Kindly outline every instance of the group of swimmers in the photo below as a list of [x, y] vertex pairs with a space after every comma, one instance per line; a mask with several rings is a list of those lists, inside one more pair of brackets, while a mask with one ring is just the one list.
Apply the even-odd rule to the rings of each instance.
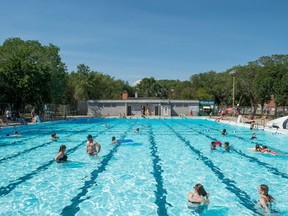
[[[257, 152], [269, 154], [274, 155], [278, 155], [279, 153], [275, 151], [272, 150], [266, 146], [262, 146], [256, 143], [255, 148], [249, 148], [249, 150], [255, 151]], [[215, 150], [216, 148], [216, 146], [222, 146], [222, 143], [218, 141], [214, 141], [212, 142], [211, 143], [211, 150]], [[224, 143], [225, 147], [225, 149], [228, 153], [230, 150], [229, 143], [227, 142]], [[256, 133], [253, 133], [251, 139], [252, 140], [258, 139]], [[220, 133], [223, 135], [227, 135], [227, 133], [226, 129], [222, 129], [224, 130]]]
[[15, 126], [14, 125], [14, 130], [13, 134], [11, 134], [7, 133], [6, 136], [21, 136], [21, 134], [17, 131]]
[[15, 132], [11, 135], [8, 133], [7, 132], [6, 136], [20, 136], [20, 133], [17, 131], [13, 131]]
[[[207, 193], [203, 185], [198, 183], [192, 188], [194, 188], [194, 192], [189, 192], [187, 197], [188, 203], [188, 207], [192, 208], [196, 208], [202, 205], [203, 204], [209, 204], [209, 193]], [[263, 184], [261, 184], [258, 189], [258, 194], [259, 192], [260, 197], [257, 204], [255, 206], [256, 209], [260, 209], [262, 208], [267, 213], [269, 212], [269, 208], [274, 201], [275, 203], [275, 199], [270, 195], [269, 194], [269, 188], [267, 185]]]
[[[188, 207], [196, 208], [201, 205], [206, 203], [207, 205], [209, 202], [209, 195], [202, 184], [196, 184], [194, 187], [194, 192], [189, 192], [187, 197], [188, 203]], [[269, 211], [269, 207], [271, 203], [275, 201], [275, 200], [272, 196], [268, 194], [269, 190], [268, 186], [264, 184], [261, 184], [258, 189], [260, 196], [259, 200], [255, 208], [263, 208], [267, 212]], [[92, 156], [96, 156], [100, 153], [101, 145], [97, 141], [93, 140], [92, 134], [87, 136], [86, 149], [86, 153]], [[67, 161], [68, 157], [66, 154], [66, 145], [61, 145], [58, 153], [55, 158], [55, 161], [59, 162], [63, 162]], [[266, 152], [269, 153], [273, 153], [270, 149], [265, 146], [261, 146], [257, 143], [254, 150], [262, 153]], [[215, 150], [217, 146], [221, 147], [222, 143], [219, 141], [211, 141], [211, 150]], [[112, 143], [114, 144], [121, 143], [114, 135], [112, 138]], [[230, 151], [229, 142], [225, 142], [224, 145], [225, 150], [228, 152]], [[58, 138], [55, 132], [51, 136], [51, 140], [57, 140]], [[227, 133], [225, 128], [222, 132], [222, 135], [226, 135]], [[256, 135], [254, 132], [251, 139], [256, 139]], [[135, 132], [140, 132], [139, 128], [137, 128]]]
[[273, 155], [278, 155], [279, 153], [275, 151], [272, 150], [266, 146], [261, 146], [263, 145], [256, 144], [254, 150], [253, 148], [251, 149], [257, 152], [264, 153], [265, 153]]
[[[96, 156], [100, 153], [101, 149], [101, 146], [97, 141], [93, 140], [92, 134], [91, 136], [90, 133], [87, 137], [86, 148], [86, 153], [90, 155], [91, 156]], [[66, 145], [61, 145], [59, 149], [58, 153], [54, 159], [58, 162], [63, 162], [67, 161], [68, 157], [66, 154]], [[51, 136], [53, 137], [50, 139], [55, 140], [59, 138], [59, 136], [58, 138], [54, 132]]]
[[[92, 156], [96, 156], [100, 153], [101, 147], [102, 146], [91, 137], [93, 136], [89, 134], [87, 137], [86, 148], [86, 153]], [[65, 145], [61, 145], [59, 150], [58, 153], [54, 159], [58, 162], [62, 162], [67, 161], [66, 148], [66, 146]], [[112, 144], [117, 144], [121, 143], [121, 141], [116, 139], [116, 138], [114, 135], [112, 138]], [[51, 136], [51, 140], [55, 141], [59, 139], [59, 137], [55, 134], [57, 133], [53, 133]], [[139, 133], [140, 132], [140, 128], [136, 128], [135, 133]], [[109, 124], [108, 128], [110, 126]], [[107, 126], [106, 124], [105, 127]]]
[[[219, 141], [212, 141], [211, 144], [211, 150], [216, 150], [216, 146], [217, 146], [221, 147], [222, 145], [223, 144]], [[229, 142], [225, 142], [224, 145], [225, 150], [228, 152], [230, 152], [230, 149]]]

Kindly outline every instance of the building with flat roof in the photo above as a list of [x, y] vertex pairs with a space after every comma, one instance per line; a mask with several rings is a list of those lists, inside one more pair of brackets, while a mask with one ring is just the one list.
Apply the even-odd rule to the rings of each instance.
[[[122, 100], [88, 100], [86, 106], [83, 110], [87, 110], [87, 115], [92, 116], [98, 117], [113, 116], [149, 116], [170, 117], [177, 116], [196, 116], [201, 115], [203, 106], [199, 106], [199, 100], [173, 100], [169, 99], [147, 98], [138, 98], [137, 92], [133, 98], [129, 97], [127, 92], [122, 92]], [[205, 104], [205, 110], [209, 105], [211, 107], [211, 111], [214, 107], [214, 100], [213, 103]], [[83, 107], [83, 101], [82, 104]]]

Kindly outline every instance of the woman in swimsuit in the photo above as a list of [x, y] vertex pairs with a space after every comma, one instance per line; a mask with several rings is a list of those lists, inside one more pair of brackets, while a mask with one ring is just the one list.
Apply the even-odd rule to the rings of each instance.
[[258, 189], [258, 193], [260, 194], [259, 205], [260, 203], [261, 208], [264, 208], [265, 212], [268, 213], [269, 209], [268, 207], [272, 204], [271, 203], [275, 201], [275, 200], [272, 196], [268, 194], [269, 190], [268, 186], [264, 184], [261, 184]]
[[67, 157], [68, 158], [66, 154], [66, 147], [65, 145], [61, 145], [58, 153], [56, 157], [55, 156], [55, 161], [60, 162], [62, 162], [67, 161]]
[[[92, 135], [88, 135], [87, 138], [88, 139], [86, 143], [86, 153], [88, 153], [88, 154], [93, 156], [94, 155], [98, 155], [96, 154], [100, 153], [101, 147], [101, 145], [97, 142], [94, 140], [93, 141]], [[98, 150], [96, 148], [97, 146]]]
[[188, 194], [188, 203], [196, 204], [198, 205], [202, 203], [209, 202], [208, 195], [209, 197], [209, 195], [204, 188], [202, 184], [196, 184], [194, 187], [194, 193], [190, 192]]

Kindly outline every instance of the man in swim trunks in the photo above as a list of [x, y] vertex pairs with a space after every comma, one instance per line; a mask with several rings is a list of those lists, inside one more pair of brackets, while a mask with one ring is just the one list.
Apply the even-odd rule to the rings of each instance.
[[86, 153], [88, 153], [90, 155], [95, 156], [93, 155], [98, 155], [99, 152], [100, 154], [101, 146], [98, 142], [97, 143], [94, 139], [93, 141], [92, 135], [88, 135], [87, 137], [86, 148]]

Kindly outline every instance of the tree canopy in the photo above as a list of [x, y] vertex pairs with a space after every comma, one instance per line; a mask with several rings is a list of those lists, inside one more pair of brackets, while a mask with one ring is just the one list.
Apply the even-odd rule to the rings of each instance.
[[[133, 87], [127, 82], [115, 78], [100, 72], [92, 70], [86, 64], [79, 64], [76, 71], [68, 72], [65, 65], [62, 61], [59, 53], [60, 48], [52, 44], [46, 46], [41, 44], [37, 41], [31, 40], [25, 41], [19, 38], [8, 38], [0, 47], [0, 99], [2, 103], [7, 103], [14, 109], [19, 109], [23, 107], [27, 104], [38, 106], [47, 103], [76, 105], [80, 101], [95, 99], [120, 99], [122, 91], [127, 91], [129, 95], [133, 95], [137, 91], [139, 96], [176, 99], [215, 100], [216, 104], [221, 105], [232, 105], [232, 99], [233, 79], [235, 90], [235, 103], [248, 106], [255, 106], [261, 103], [262, 109], [265, 103], [269, 102], [273, 94], [276, 104], [284, 106], [288, 105], [288, 55], [279, 54], [268, 56], [263, 56], [242, 66], [238, 65], [221, 72], [211, 71], [204, 72], [191, 75], [190, 80], [183, 81], [175, 80], [157, 80], [153, 77], [147, 78], [143, 78], [139, 84]], [[235, 74], [231, 75], [232, 70]]]
[[51, 44], [47, 46], [43, 46], [37, 41], [24, 41], [19, 38], [11, 38], [6, 40], [0, 48], [0, 76], [1, 84], [0, 82], [1, 100], [7, 102], [17, 110], [26, 104], [38, 105], [43, 103], [60, 102], [64, 92], [65, 87], [66, 71], [65, 66], [61, 61], [59, 53], [59, 48]]

